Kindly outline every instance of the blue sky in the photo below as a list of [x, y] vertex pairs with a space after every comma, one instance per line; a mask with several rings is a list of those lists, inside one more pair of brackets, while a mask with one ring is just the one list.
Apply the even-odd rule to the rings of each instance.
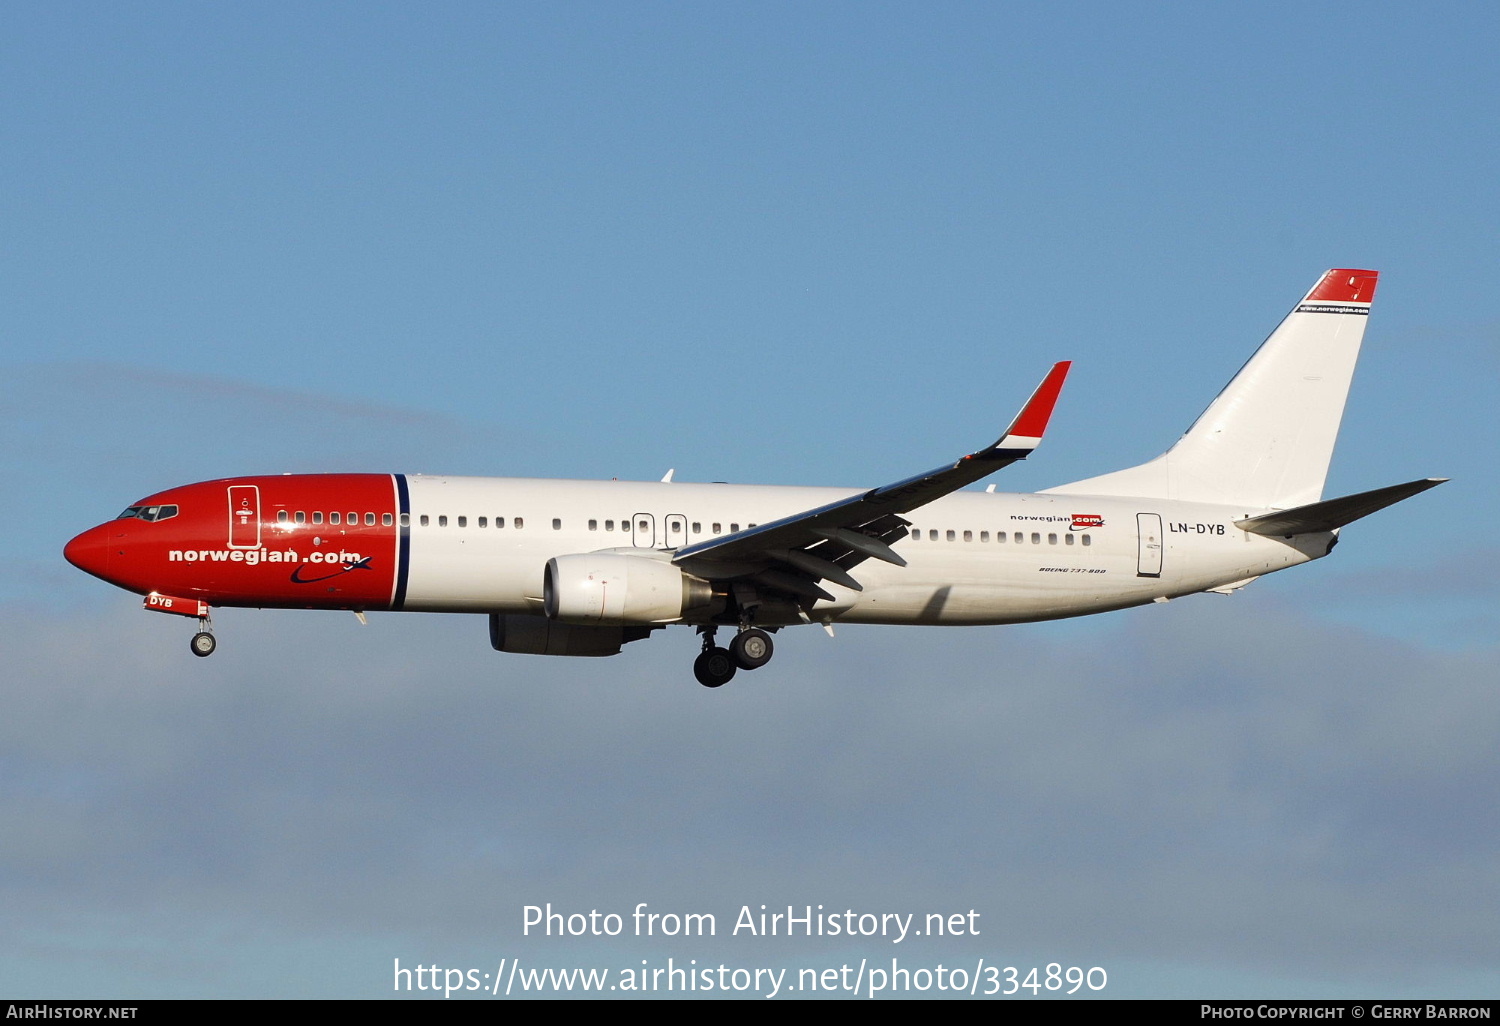
[[[1496, 993], [1494, 823], [1498, 549], [1478, 512], [1496, 505], [1497, 239], [1496, 13], [1487, 6], [722, 4], [118, 5], [11, 4], [0, 41], [0, 451], [11, 541], [0, 553], [8, 722], [0, 731], [0, 887], [13, 914], [0, 980], [9, 995], [383, 995], [391, 958], [489, 965], [502, 955], [611, 963], [668, 954], [667, 947], [522, 944], [518, 907], [537, 899], [613, 908], [643, 900], [730, 913], [742, 903], [830, 901], [911, 911], [977, 906], [1008, 926], [962, 954], [1109, 965], [1119, 995]], [[777, 663], [734, 694], [701, 695], [686, 673], [691, 637], [665, 637], [586, 666], [489, 653], [479, 619], [225, 612], [215, 659], [191, 660], [179, 630], [60, 561], [63, 541], [154, 489], [238, 473], [356, 469], [518, 475], [875, 485], [990, 441], [1053, 360], [1077, 361], [1046, 444], [999, 487], [1036, 489], [1140, 462], [1167, 447], [1325, 267], [1374, 267], [1384, 274], [1328, 488], [1335, 495], [1436, 474], [1453, 482], [1350, 528], [1335, 558], [1246, 591], [1090, 620], [1001, 630], [787, 632]], [[725, 945], [724, 958], [832, 959], [832, 950]]]

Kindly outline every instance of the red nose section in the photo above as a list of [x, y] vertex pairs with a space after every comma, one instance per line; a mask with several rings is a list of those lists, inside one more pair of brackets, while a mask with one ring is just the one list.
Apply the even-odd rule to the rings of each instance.
[[102, 579], [109, 581], [108, 570], [113, 531], [109, 524], [104, 524], [85, 531], [67, 543], [63, 553], [66, 559], [77, 568]]

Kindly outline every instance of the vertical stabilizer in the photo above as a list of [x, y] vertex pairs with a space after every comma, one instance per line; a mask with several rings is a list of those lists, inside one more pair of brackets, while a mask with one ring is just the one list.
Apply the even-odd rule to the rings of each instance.
[[1353, 269], [1329, 269], [1169, 452], [1139, 466], [1049, 489], [1051, 493], [1137, 496], [1244, 505], [1248, 508], [1283, 509], [1317, 502], [1321, 495], [1378, 278], [1376, 271]]

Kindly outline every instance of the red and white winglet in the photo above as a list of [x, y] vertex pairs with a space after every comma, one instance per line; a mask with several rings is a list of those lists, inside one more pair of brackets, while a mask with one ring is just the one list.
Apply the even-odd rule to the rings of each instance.
[[1044, 435], [1067, 375], [1071, 367], [1071, 361], [1062, 361], [1055, 364], [1027, 402], [994, 448], [1003, 450], [1016, 449], [1032, 450], [1036, 448]]

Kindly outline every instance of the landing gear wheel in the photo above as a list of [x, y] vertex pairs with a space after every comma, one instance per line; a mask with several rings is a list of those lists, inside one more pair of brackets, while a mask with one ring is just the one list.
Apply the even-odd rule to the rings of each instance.
[[734, 677], [737, 667], [728, 650], [718, 647], [711, 647], [704, 650], [696, 659], [693, 667], [695, 676], [699, 683], [708, 688], [718, 688]]
[[205, 632], [199, 632], [193, 636], [190, 642], [190, 647], [194, 655], [201, 657], [206, 657], [212, 654], [216, 648], [216, 640], [213, 634]]
[[763, 630], [751, 628], [739, 632], [729, 645], [729, 653], [738, 667], [747, 670], [757, 669], [769, 662], [773, 654], [774, 648], [771, 637]]

